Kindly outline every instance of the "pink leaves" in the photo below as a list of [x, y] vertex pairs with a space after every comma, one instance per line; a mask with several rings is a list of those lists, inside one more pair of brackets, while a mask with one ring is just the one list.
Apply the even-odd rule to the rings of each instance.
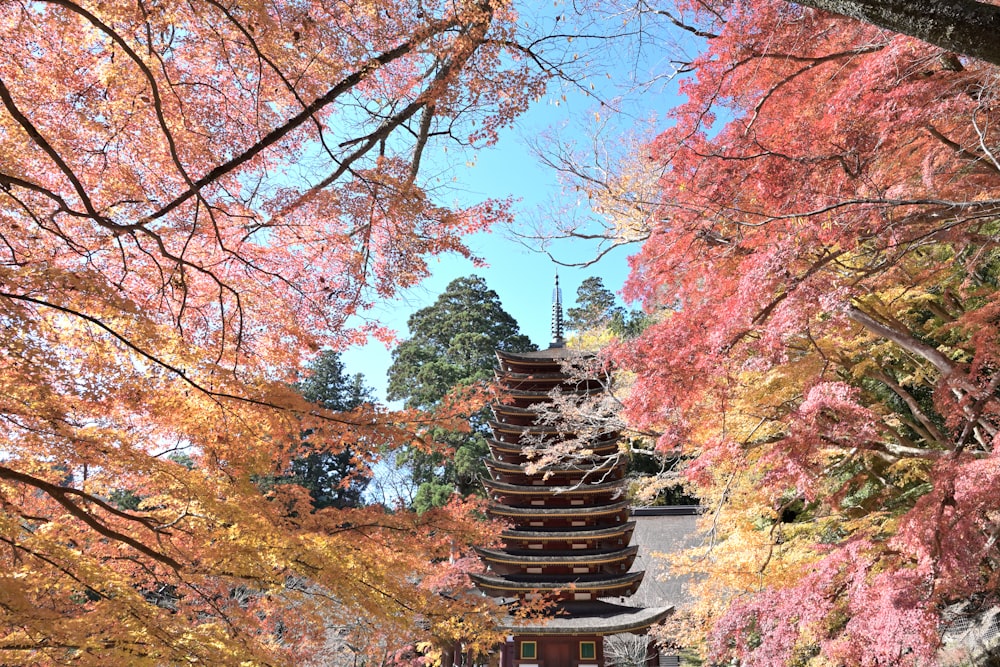
[[[717, 622], [710, 638], [716, 660], [735, 656], [748, 665], [784, 665], [820, 657], [838, 665], [933, 664], [939, 607], [967, 595], [993, 595], [1000, 577], [1000, 476], [997, 471], [1000, 416], [996, 228], [1000, 181], [989, 147], [997, 144], [996, 68], [975, 62], [957, 64], [926, 43], [779, 0], [676, 4], [717, 33], [681, 88], [689, 100], [672, 112], [676, 124], [654, 140], [647, 153], [663, 165], [659, 225], [634, 258], [627, 292], [658, 318], [637, 342], [616, 352], [619, 363], [637, 374], [627, 413], [635, 425], [660, 432], [659, 448], [688, 455], [686, 475], [713, 505], [713, 539], [727, 539], [703, 565], [708, 576], [723, 579], [757, 556], [757, 578], [734, 586], [728, 613], [705, 613]], [[803, 515], [786, 526], [777, 522], [790, 499], [803, 505]]]
[[759, 592], [740, 598], [733, 603], [710, 635], [710, 649], [714, 660], [736, 657], [748, 665], [782, 667], [819, 652], [841, 664], [875, 666], [890, 665], [908, 666], [931, 665], [936, 645], [937, 616], [933, 605], [927, 604], [930, 579], [927, 567], [908, 567], [884, 569], [890, 563], [879, 559], [877, 545], [864, 539], [853, 539], [840, 545], [814, 564], [801, 580], [785, 585], [778, 584]]

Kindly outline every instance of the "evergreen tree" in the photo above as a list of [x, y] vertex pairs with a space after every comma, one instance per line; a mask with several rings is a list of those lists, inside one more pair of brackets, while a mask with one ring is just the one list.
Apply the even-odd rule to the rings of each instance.
[[607, 289], [600, 277], [587, 277], [577, 289], [576, 306], [568, 309], [565, 323], [568, 328], [578, 333], [598, 331], [606, 329], [621, 339], [635, 338], [649, 323], [649, 317], [641, 311], [629, 311], [617, 304], [617, 300], [613, 292]]
[[[359, 506], [370, 479], [360, 472], [354, 459], [355, 455], [348, 447], [337, 453], [325, 450], [318, 442], [311, 441], [312, 431], [305, 431], [302, 437], [299, 454], [291, 463], [288, 474], [277, 479], [274, 483], [292, 483], [301, 485], [309, 491], [315, 509], [330, 507], [338, 508]], [[365, 385], [362, 374], [348, 375], [338, 352], [324, 351], [309, 367], [310, 375], [295, 386], [305, 398], [327, 409], [341, 411], [348, 411], [372, 400], [370, 388]]]
[[[496, 293], [478, 275], [456, 279], [450, 283], [434, 304], [415, 313], [407, 320], [411, 338], [393, 350], [393, 362], [388, 371], [388, 399], [403, 400], [408, 408], [432, 409], [453, 387], [488, 381], [492, 378], [496, 349], [519, 352], [537, 349], [520, 331], [516, 320], [504, 310]], [[485, 439], [487, 410], [470, 416], [473, 431], [464, 433], [440, 430], [432, 433], [436, 440], [450, 444], [455, 454], [448, 458], [411, 451], [404, 458], [415, 483], [420, 485], [413, 505], [420, 511], [442, 505], [454, 491], [466, 494], [480, 490], [479, 478], [485, 473], [482, 460], [488, 451]]]
[[577, 289], [576, 306], [567, 310], [566, 325], [569, 329], [579, 332], [596, 330], [606, 328], [614, 318], [621, 318], [625, 310], [617, 304], [615, 295], [605, 287], [600, 277], [587, 277]]

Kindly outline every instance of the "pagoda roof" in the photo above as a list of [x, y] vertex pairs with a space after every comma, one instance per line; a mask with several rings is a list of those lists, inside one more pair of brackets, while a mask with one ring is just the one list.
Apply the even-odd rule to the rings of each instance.
[[509, 529], [501, 532], [501, 539], [516, 539], [522, 541], [547, 541], [551, 540], [564, 541], [572, 539], [596, 539], [608, 537], [612, 537], [633, 531], [636, 525], [635, 521], [629, 521], [616, 526], [579, 530], [544, 530], [540, 531], [520, 529]]
[[[519, 383], [525, 382], [546, 381], [562, 382], [572, 379], [567, 374], [559, 372], [546, 372], [526, 373], [507, 371], [499, 371], [495, 374], [498, 380], [513, 380]], [[590, 378], [582, 380], [585, 381]]]
[[[500, 412], [506, 414], [511, 414], [533, 416], [540, 414], [540, 410], [533, 407], [519, 407], [503, 403], [492, 403], [490, 406], [494, 412]], [[544, 395], [549, 396], [546, 392]]]
[[506, 361], [514, 363], [559, 362], [566, 359], [577, 358], [585, 358], [594, 356], [593, 354], [574, 349], [563, 347], [549, 347], [551, 348], [540, 350], [520, 353], [500, 350], [495, 350], [496, 356], [501, 362]]
[[519, 575], [516, 579], [485, 574], [470, 573], [469, 577], [488, 594], [493, 591], [504, 593], [523, 594], [535, 591], [550, 591], [564, 593], [574, 593], [589, 592], [597, 596], [612, 597], [622, 595], [622, 593], [610, 593], [609, 591], [627, 589], [640, 584], [646, 572], [638, 571], [615, 577], [604, 575], [573, 575], [574, 579], [570, 581], [545, 580], [546, 575]]
[[[609, 473], [625, 467], [625, 459], [617, 460], [612, 458], [593, 465], [561, 464], [540, 467], [535, 474], [540, 481], [545, 473], [550, 473], [555, 475], [564, 474], [576, 475], [581, 474], [585, 477], [589, 475], [600, 475]], [[527, 464], [509, 463], [488, 459], [483, 462], [491, 475], [495, 472], [517, 475], [529, 475], [525, 470]]]
[[[514, 388], [500, 390], [504, 396], [508, 396], [512, 398], [535, 399], [540, 401], [552, 399], [552, 390], [540, 391]], [[565, 396], [587, 396], [604, 391], [603, 387], [598, 387], [579, 389], [570, 389], [564, 387], [560, 389], [560, 395]]]
[[514, 495], [531, 495], [542, 496], [565, 495], [588, 495], [612, 492], [622, 489], [625, 484], [625, 479], [593, 484], [583, 484], [568, 486], [547, 486], [519, 485], [489, 480], [483, 480], [484, 487], [492, 491]]
[[[545, 411], [551, 411], [553, 406], [546, 406], [542, 409], [534, 407], [520, 407], [513, 405], [502, 403], [492, 403], [490, 406], [495, 413], [499, 413], [507, 415], [526, 416], [539, 416]], [[548, 396], [549, 394], [544, 394]]]
[[487, 443], [490, 447], [494, 447], [503, 451], [514, 453], [520, 453], [524, 449], [524, 445], [518, 442], [507, 442], [495, 439], [496, 438], [486, 438]]
[[[510, 423], [492, 420], [488, 420], [487, 424], [493, 431], [523, 436], [533, 435], [537, 436], [546, 435], [569, 436], [560, 441], [579, 441], [581, 448], [587, 448], [586, 441], [579, 438], [572, 432], [566, 431], [564, 427], [557, 424], [539, 425]], [[616, 431], [611, 431], [600, 434], [594, 441], [596, 443], [605, 444], [611, 441], [618, 441], [620, 433]]]
[[[494, 430], [501, 430], [505, 432], [522, 433], [563, 434], [573, 436], [574, 432], [566, 430], [566, 424], [522, 424], [496, 420], [488, 420], [487, 424]], [[538, 416], [537, 412], [530, 409], [515, 409], [499, 411], [499, 414], [511, 416]], [[593, 439], [598, 442], [606, 442], [610, 440], [617, 440], [620, 436], [620, 432], [616, 430], [608, 430]]]
[[534, 425], [514, 424], [492, 420], [488, 420], [487, 424], [492, 430], [520, 434], [528, 433], [537, 434], [565, 434], [566, 432], [557, 425]]
[[596, 516], [616, 513], [624, 510], [628, 511], [629, 502], [625, 500], [613, 504], [597, 506], [591, 505], [585, 505], [562, 507], [516, 507], [495, 503], [488, 506], [487, 510], [491, 515], [514, 517], [567, 517]]
[[595, 553], [565, 552], [542, 554], [535, 553], [521, 555], [499, 550], [475, 547], [475, 551], [486, 561], [491, 562], [514, 564], [570, 565], [613, 563], [636, 555], [639, 549], [638, 545], [632, 545], [616, 551]]
[[500, 630], [510, 633], [552, 636], [567, 635], [571, 636], [588, 635], [602, 636], [623, 633], [643, 633], [651, 626], [661, 621], [673, 611], [673, 606], [654, 608], [640, 608], [614, 604], [604, 601], [567, 601], [556, 605], [552, 613], [545, 618], [524, 618], [511, 615], [501, 620]]
[[[623, 457], [619, 460], [610, 458], [595, 464], [588, 465], [578, 464], [559, 464], [540, 467], [537, 473], [578, 473], [605, 472], [620, 466], [624, 466], [626, 462]], [[485, 460], [484, 463], [488, 469], [495, 469], [501, 472], [517, 473], [526, 474], [524, 469], [527, 464], [513, 464], [495, 460]]]

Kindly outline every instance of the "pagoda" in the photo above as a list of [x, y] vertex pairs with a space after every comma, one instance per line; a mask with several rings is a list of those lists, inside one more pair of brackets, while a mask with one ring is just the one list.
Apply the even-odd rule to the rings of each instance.
[[[491, 422], [490, 457], [485, 463], [491, 478], [484, 482], [489, 498], [488, 514], [510, 524], [501, 534], [502, 547], [476, 549], [488, 570], [472, 577], [480, 591], [510, 603], [512, 614], [502, 626], [507, 638], [500, 657], [500, 667], [604, 667], [604, 636], [626, 632], [642, 634], [669, 613], [670, 608], [649, 609], [613, 603], [608, 598], [623, 600], [636, 592], [645, 573], [630, 571], [639, 546], [629, 544], [635, 527], [624, 492], [626, 459], [618, 454], [618, 432], [579, 433], [566, 423], [541, 417], [558, 409], [559, 401], [584, 401], [606, 391], [606, 379], [569, 373], [566, 368], [585, 357], [564, 347], [562, 307], [557, 275], [553, 301], [553, 341], [547, 350], [517, 354], [498, 351], [497, 381], [503, 401], [493, 405], [495, 420]], [[542, 597], [555, 607], [543, 619], [513, 620], [517, 604]], [[558, 446], [561, 456], [540, 466], [538, 458]]]

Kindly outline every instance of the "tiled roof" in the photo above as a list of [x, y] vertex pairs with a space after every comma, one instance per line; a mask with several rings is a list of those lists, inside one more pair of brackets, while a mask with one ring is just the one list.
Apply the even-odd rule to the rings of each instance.
[[619, 605], [601, 601], [587, 601], [585, 602], [566, 602], [557, 606], [553, 613], [553, 617], [539, 620], [507, 618], [501, 624], [504, 631], [520, 634], [543, 635], [584, 635], [588, 634], [607, 635], [644, 629], [662, 620], [672, 611], [672, 607], [644, 608]]

